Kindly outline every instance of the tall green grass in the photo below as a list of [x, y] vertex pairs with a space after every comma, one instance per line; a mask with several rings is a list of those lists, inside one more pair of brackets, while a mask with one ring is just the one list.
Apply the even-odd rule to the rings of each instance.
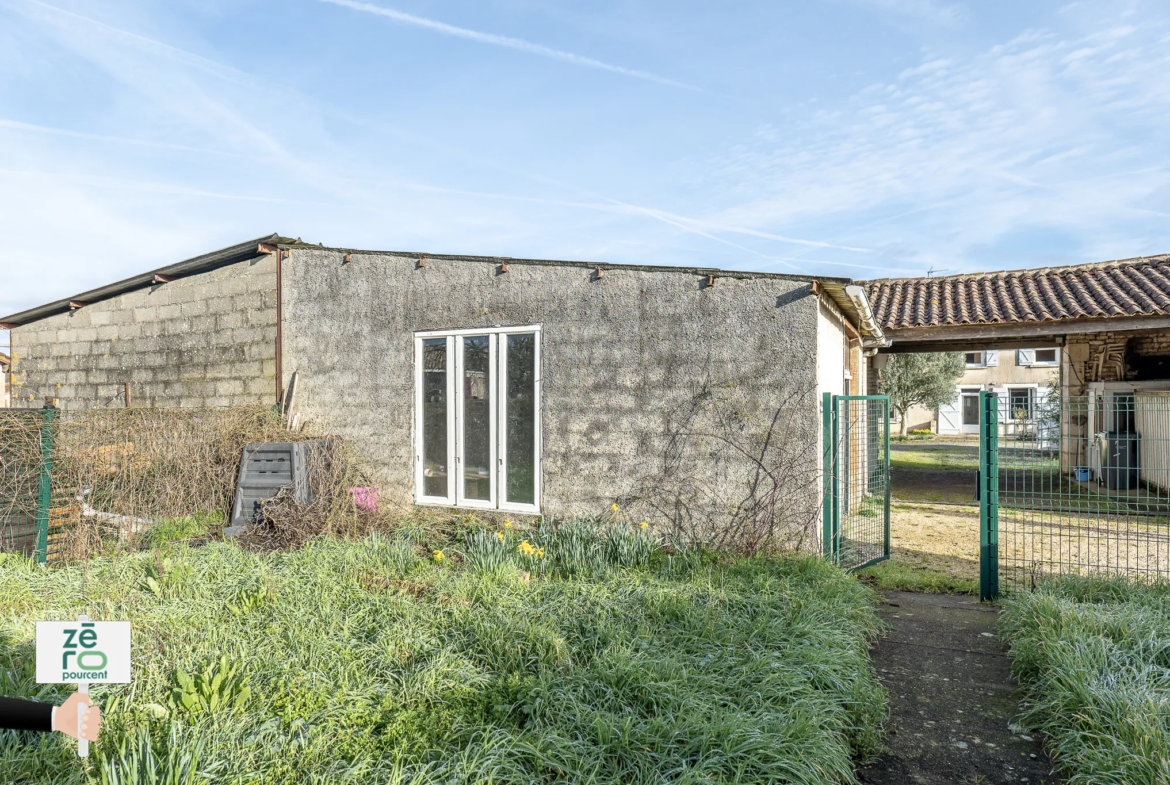
[[[344, 542], [319, 540], [294, 553], [255, 555], [223, 542], [171, 552], [98, 559], [83, 567], [47, 570], [13, 557], [0, 564], [0, 694], [60, 701], [70, 689], [35, 685], [32, 642], [35, 620], [75, 618], [78, 613], [134, 622], [134, 683], [93, 687], [93, 696], [106, 713], [101, 737], [84, 765], [66, 738], [0, 731], [0, 770], [3, 781], [142, 783], [572, 783], [853, 782], [852, 760], [875, 750], [886, 704], [865, 652], [877, 625], [868, 588], [814, 558], [725, 560], [700, 551], [664, 549], [644, 531], [620, 532], [579, 524], [555, 530], [467, 532], [458, 542], [434, 541], [417, 531]], [[519, 551], [524, 539], [544, 556]], [[431, 554], [440, 547], [449, 555], [437, 564]]]
[[1145, 586], [1120, 579], [1061, 578], [1042, 583], [1036, 592], [1015, 594], [1005, 602], [1000, 628], [1010, 647], [1014, 670], [1032, 699], [1023, 719], [1029, 726], [1046, 734], [1058, 765], [1067, 775], [1069, 785], [1132, 785], [1170, 782], [1170, 585]]

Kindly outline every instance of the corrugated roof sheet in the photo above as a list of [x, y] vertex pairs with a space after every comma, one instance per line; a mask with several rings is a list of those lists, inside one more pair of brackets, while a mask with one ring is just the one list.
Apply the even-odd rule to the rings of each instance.
[[883, 329], [1056, 321], [1072, 319], [1170, 315], [1170, 254], [1090, 264], [926, 278], [884, 279], [864, 282], [876, 320]]

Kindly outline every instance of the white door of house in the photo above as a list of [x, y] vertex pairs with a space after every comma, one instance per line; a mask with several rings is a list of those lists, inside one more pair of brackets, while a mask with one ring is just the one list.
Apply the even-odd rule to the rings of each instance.
[[961, 411], [961, 434], [979, 434], [979, 388], [963, 388], [960, 395]]
[[938, 410], [939, 421], [938, 428], [940, 434], [957, 434], [961, 433], [961, 417], [960, 404], [961, 400], [960, 396], [956, 396], [955, 400], [949, 403], [941, 405]]

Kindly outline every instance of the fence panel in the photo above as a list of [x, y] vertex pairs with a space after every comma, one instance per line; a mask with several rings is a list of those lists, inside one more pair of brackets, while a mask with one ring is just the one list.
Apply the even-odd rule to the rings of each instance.
[[47, 541], [47, 532], [41, 524], [47, 522], [48, 505], [44, 498], [48, 488], [44, 463], [45, 409], [0, 409], [0, 550], [15, 552], [30, 556], [35, 555], [43, 562]]
[[[1170, 577], [1170, 393], [1119, 392], [1062, 399], [1053, 395], [1046, 399], [985, 394], [989, 408], [981, 416], [981, 446], [992, 451], [984, 460], [980, 483], [983, 533], [997, 535], [998, 581], [1005, 588], [1029, 587], [1044, 575], [1120, 575], [1147, 580]], [[983, 593], [994, 593], [989, 583], [995, 576], [985, 575]], [[991, 493], [992, 479], [998, 483], [997, 493]]]
[[826, 394], [825, 441], [825, 554], [845, 569], [858, 569], [888, 559], [890, 554], [890, 499], [889, 404], [887, 396], [833, 396]]
[[223, 518], [232, 501], [242, 448], [250, 442], [299, 441], [308, 436], [288, 432], [274, 410], [256, 407], [224, 409], [111, 409], [84, 411], [30, 410], [0, 410], [0, 550], [19, 552], [49, 563], [83, 558], [105, 547], [127, 543], [155, 523], [195, 516]]

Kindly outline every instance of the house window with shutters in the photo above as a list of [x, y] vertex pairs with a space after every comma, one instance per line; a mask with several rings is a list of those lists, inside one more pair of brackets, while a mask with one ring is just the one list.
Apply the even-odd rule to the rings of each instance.
[[965, 364], [968, 369], [972, 369], [990, 367], [995, 367], [998, 363], [998, 351], [994, 350], [988, 350], [986, 351], [973, 351], [965, 353]]
[[1056, 366], [1059, 361], [1059, 350], [1055, 348], [1046, 348], [1042, 349], [1023, 349], [1017, 350], [1017, 365], [1024, 367], [1049, 366]]
[[417, 503], [535, 513], [539, 512], [541, 443], [540, 327], [521, 327], [415, 333], [415, 496]]

